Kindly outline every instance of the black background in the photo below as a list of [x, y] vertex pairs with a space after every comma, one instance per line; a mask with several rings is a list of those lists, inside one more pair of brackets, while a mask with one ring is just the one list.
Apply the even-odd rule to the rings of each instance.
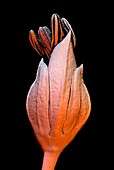
[[4, 116], [2, 129], [4, 130], [3, 135], [3, 139], [4, 143], [3, 148], [3, 157], [5, 161], [4, 167], [7, 164], [9, 168], [14, 169], [41, 170], [43, 157], [43, 153], [35, 137], [27, 116], [26, 107], [26, 97], [29, 89], [35, 78], [38, 65], [41, 58], [31, 46], [28, 37], [28, 33], [32, 28], [36, 33], [40, 25], [41, 26], [47, 25], [46, 26], [50, 27], [50, 18], [53, 13], [58, 13], [61, 17], [65, 17], [69, 22], [71, 24], [77, 39], [77, 45], [74, 51], [78, 67], [83, 62], [84, 68], [83, 78], [90, 94], [92, 107], [90, 116], [85, 125], [70, 144], [64, 149], [59, 158], [56, 165], [56, 170], [77, 169], [81, 169], [83, 168], [88, 169], [99, 168], [99, 165], [103, 166], [107, 166], [107, 158], [104, 159], [106, 153], [107, 147], [105, 140], [108, 137], [106, 132], [104, 136], [104, 122], [103, 118], [107, 116], [103, 113], [107, 110], [103, 108], [106, 102], [101, 102], [106, 93], [102, 88], [105, 81], [103, 73], [107, 63], [105, 60], [103, 52], [105, 47], [102, 47], [105, 41], [103, 29], [105, 28], [104, 20], [107, 22], [105, 16], [108, 11], [103, 8], [103, 4], [87, 2], [63, 1], [51, 0], [49, 1], [33, 1], [24, 3], [20, 1], [11, 2], [6, 6], [9, 6], [8, 10], [4, 10], [3, 14], [5, 18], [3, 21], [4, 31], [0, 32], [3, 37], [3, 51], [5, 63], [3, 68], [5, 73], [3, 86], [5, 87], [3, 100], [5, 104], [4, 109]]

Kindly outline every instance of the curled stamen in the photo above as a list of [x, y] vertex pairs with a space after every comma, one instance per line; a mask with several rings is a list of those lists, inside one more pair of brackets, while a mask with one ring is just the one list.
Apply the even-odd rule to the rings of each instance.
[[71, 26], [68, 21], [64, 18], [61, 18], [61, 20], [63, 28], [66, 32], [67, 34], [70, 30], [72, 34], [73, 47], [74, 46], [75, 48], [76, 44], [76, 38], [73, 30]]
[[29, 30], [29, 39], [32, 46], [38, 53], [39, 54], [42, 56], [44, 55], [44, 51], [40, 41], [36, 36], [36, 35], [32, 29], [30, 32]]
[[51, 47], [53, 48], [56, 44], [57, 46], [57, 42], [58, 44], [62, 39], [64, 35], [64, 33], [62, 29], [62, 25], [61, 20], [58, 14], [53, 14], [51, 18], [51, 23], [52, 37]]
[[44, 49], [45, 54], [48, 56], [49, 59], [52, 50], [51, 45], [51, 39], [50, 35], [51, 33], [49, 29], [47, 29], [49, 28], [45, 26], [43, 27], [39, 27], [38, 34], [38, 36], [41, 42]]

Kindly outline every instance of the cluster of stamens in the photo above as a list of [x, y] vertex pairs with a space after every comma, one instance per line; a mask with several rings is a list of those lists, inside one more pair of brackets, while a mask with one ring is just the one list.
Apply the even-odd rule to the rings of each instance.
[[74, 48], [76, 45], [76, 38], [72, 28], [68, 21], [64, 18], [59, 18], [61, 17], [57, 14], [53, 14], [51, 18], [51, 32], [50, 30], [47, 26], [39, 27], [38, 32], [38, 34], [37, 34], [32, 30], [30, 30], [29, 35], [29, 39], [32, 46], [37, 52], [38, 54], [42, 56], [42, 57], [47, 56], [48, 58], [49, 59], [53, 49], [58, 43], [62, 41], [64, 37], [68, 34], [69, 31], [71, 31], [72, 39], [72, 43]]

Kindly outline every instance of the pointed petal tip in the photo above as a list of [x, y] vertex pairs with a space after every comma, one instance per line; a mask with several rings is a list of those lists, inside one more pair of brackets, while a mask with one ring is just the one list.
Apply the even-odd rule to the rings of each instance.
[[76, 69], [79, 69], [82, 74], [83, 72], [83, 64], [82, 64]]
[[82, 78], [83, 76], [83, 64], [80, 65], [80, 66], [76, 68], [77, 72], [81, 75]]
[[45, 64], [44, 61], [44, 59], [42, 57], [39, 63], [38, 67], [40, 67]]
[[47, 67], [46, 63], [44, 62], [44, 58], [41, 58], [40, 62], [39, 63], [38, 68], [42, 66], [46, 66]]
[[83, 64], [81, 64], [80, 68], [81, 70], [82, 75], [83, 73]]
[[46, 67], [47, 69], [47, 67], [46, 63], [45, 63], [43, 58], [41, 58], [40, 62], [39, 62], [36, 75], [37, 78], [39, 74], [41, 69], [44, 67]]

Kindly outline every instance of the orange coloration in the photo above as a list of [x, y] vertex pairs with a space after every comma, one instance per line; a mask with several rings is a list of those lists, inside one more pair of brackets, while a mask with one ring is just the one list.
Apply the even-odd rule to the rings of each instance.
[[57, 160], [59, 156], [65, 147], [73, 140], [76, 135], [86, 122], [89, 116], [91, 109], [91, 103], [89, 94], [87, 89], [83, 81], [83, 76], [82, 78], [83, 70], [83, 64], [78, 68], [76, 65], [75, 57], [73, 51], [72, 32], [73, 31], [69, 30], [68, 34], [55, 46], [50, 55], [49, 65], [47, 66], [41, 58], [38, 68], [36, 78], [29, 90], [27, 97], [26, 106], [29, 119], [34, 131], [36, 137], [41, 146], [44, 153], [44, 157], [43, 161], [42, 170], [54, 170]]

